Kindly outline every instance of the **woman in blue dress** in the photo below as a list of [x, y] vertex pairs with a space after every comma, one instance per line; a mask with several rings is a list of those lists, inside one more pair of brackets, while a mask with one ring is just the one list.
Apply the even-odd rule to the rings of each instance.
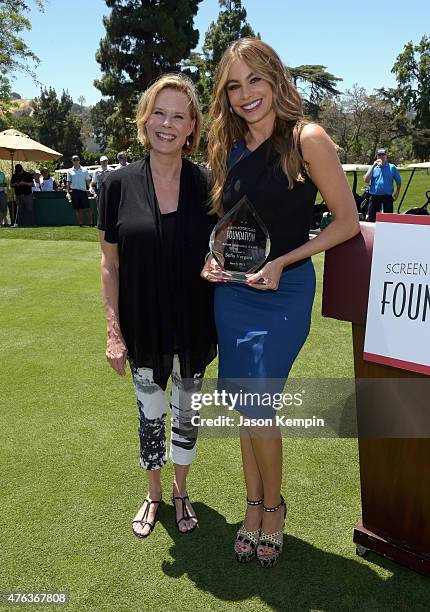
[[[245, 38], [234, 42], [225, 52], [218, 66], [210, 115], [209, 158], [213, 181], [212, 209], [220, 216], [228, 212], [245, 194], [251, 201], [270, 234], [271, 248], [263, 268], [249, 276], [245, 285], [226, 282], [217, 284], [215, 294], [215, 313], [219, 344], [219, 379], [230, 388], [246, 380], [251, 391], [282, 390], [291, 368], [309, 333], [315, 286], [315, 276], [311, 256], [345, 241], [360, 231], [354, 200], [338, 159], [336, 146], [321, 127], [303, 120], [301, 100], [280, 58], [270, 46], [257, 39]], [[241, 426], [240, 437], [248, 506], [243, 523], [237, 534], [234, 546], [237, 561], [248, 562], [256, 556], [263, 567], [272, 566], [278, 561], [282, 548], [286, 506], [281, 494], [282, 474], [282, 442], [279, 428], [274, 421], [264, 429], [247, 424]], [[319, 189], [333, 216], [333, 222], [320, 234], [309, 242], [309, 232], [314, 202]], [[218, 264], [209, 256], [201, 275], [208, 280]], [[273, 416], [274, 410], [259, 406], [257, 416]], [[244, 405], [239, 408], [243, 414], [254, 415], [249, 406]]]

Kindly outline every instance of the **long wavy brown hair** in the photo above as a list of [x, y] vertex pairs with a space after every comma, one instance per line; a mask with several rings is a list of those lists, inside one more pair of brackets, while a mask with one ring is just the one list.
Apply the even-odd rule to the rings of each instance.
[[234, 113], [229, 112], [229, 102], [226, 86], [230, 66], [234, 60], [241, 59], [259, 76], [270, 83], [273, 94], [273, 106], [276, 116], [271, 141], [279, 154], [281, 167], [288, 179], [290, 189], [294, 188], [294, 182], [304, 182], [303, 171], [305, 167], [299, 144], [301, 129], [306, 122], [303, 117], [302, 102], [299, 93], [292, 83], [288, 72], [276, 52], [267, 44], [256, 38], [242, 38], [232, 43], [223, 54], [216, 73], [213, 98], [209, 114], [208, 155], [213, 180], [211, 212], [223, 215], [222, 194], [227, 172], [227, 160], [233, 144], [244, 139], [248, 131], [248, 127], [246, 121]]

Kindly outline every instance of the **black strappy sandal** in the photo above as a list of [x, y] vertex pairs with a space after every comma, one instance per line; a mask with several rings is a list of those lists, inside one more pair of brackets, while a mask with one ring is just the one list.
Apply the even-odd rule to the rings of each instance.
[[273, 555], [259, 555], [257, 549], [257, 559], [262, 567], [272, 567], [276, 565], [280, 557], [283, 546], [283, 532], [285, 524], [287, 508], [284, 499], [281, 494], [281, 500], [278, 506], [271, 508], [263, 506], [263, 510], [266, 512], [275, 512], [282, 508], [284, 509], [284, 516], [282, 526], [279, 531], [266, 535], [262, 529], [258, 545], [273, 549]]
[[175, 513], [176, 518], [176, 505], [175, 500], [182, 500], [182, 516], [180, 519], [176, 519], [176, 523], [178, 530], [181, 534], [188, 534], [192, 532], [198, 526], [198, 522], [194, 524], [194, 526], [186, 531], [182, 531], [179, 526], [182, 521], [186, 521], [193, 518], [197, 519], [196, 515], [191, 515], [188, 510], [185, 500], [189, 499], [188, 495], [182, 497], [180, 496], [176, 496], [172, 495], [172, 502], [174, 507]]
[[[152, 523], [147, 520], [151, 504], [160, 504], [162, 500], [152, 500], [147, 496], [144, 501], [144, 505], [146, 503], [141, 519], [134, 519], [132, 522], [132, 530], [134, 535], [140, 539], [144, 539], [150, 535], [154, 527], [156, 519], [156, 515]], [[149, 525], [150, 529], [148, 533], [145, 535], [138, 533], [134, 530], [133, 525], [139, 523], [143, 528], [145, 525]]]
[[[254, 559], [256, 555], [256, 549], [258, 544], [260, 533], [260, 529], [252, 531], [248, 531], [245, 527], [245, 523], [243, 522], [236, 535], [235, 543], [243, 543], [251, 548], [245, 552], [239, 552], [235, 550], [236, 560], [241, 563], [247, 563]], [[255, 501], [247, 499], [247, 504], [250, 506], [257, 506], [263, 504], [263, 498]]]

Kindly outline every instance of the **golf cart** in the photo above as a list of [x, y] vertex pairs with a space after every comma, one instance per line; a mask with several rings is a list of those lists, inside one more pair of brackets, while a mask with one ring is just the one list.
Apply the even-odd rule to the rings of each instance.
[[[422, 162], [420, 163], [410, 164], [406, 167], [412, 169], [412, 171], [407, 184], [397, 208], [397, 213], [400, 213], [401, 207], [407, 193], [408, 189], [416, 170], [419, 169], [427, 169], [427, 174], [430, 174], [430, 162]], [[426, 201], [423, 205], [419, 207], [415, 207], [405, 211], [405, 214], [426, 215], [430, 214], [428, 207], [430, 203], [430, 189], [425, 192], [426, 197]], [[430, 184], [430, 178], [429, 181]]]
[[[353, 174], [353, 184], [351, 188], [357, 208], [359, 214], [360, 220], [364, 220], [367, 212], [368, 200], [368, 191], [365, 187], [362, 194], [357, 193], [358, 176], [358, 172], [363, 173], [367, 172], [370, 166], [362, 164], [342, 164], [342, 167], [345, 173], [352, 172]], [[318, 233], [318, 230], [323, 229], [331, 220], [331, 215], [323, 199], [322, 201], [314, 205], [313, 222], [312, 221], [311, 233]]]

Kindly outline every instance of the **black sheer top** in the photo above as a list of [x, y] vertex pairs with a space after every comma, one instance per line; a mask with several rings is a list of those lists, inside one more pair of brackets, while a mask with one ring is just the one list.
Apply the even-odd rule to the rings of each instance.
[[99, 229], [105, 230], [105, 241], [118, 244], [119, 260], [119, 314], [121, 331], [125, 340], [129, 356], [135, 366], [153, 368], [155, 382], [165, 389], [171, 371], [174, 353], [178, 352], [182, 377], [192, 379], [197, 375], [202, 375], [206, 366], [216, 355], [216, 334], [213, 316], [213, 286], [199, 277], [208, 249], [209, 236], [215, 222], [207, 213], [208, 187], [206, 171], [184, 159], [182, 164], [178, 210], [172, 215], [161, 215], [155, 193], [148, 157], [108, 174], [102, 186], [99, 202]]

